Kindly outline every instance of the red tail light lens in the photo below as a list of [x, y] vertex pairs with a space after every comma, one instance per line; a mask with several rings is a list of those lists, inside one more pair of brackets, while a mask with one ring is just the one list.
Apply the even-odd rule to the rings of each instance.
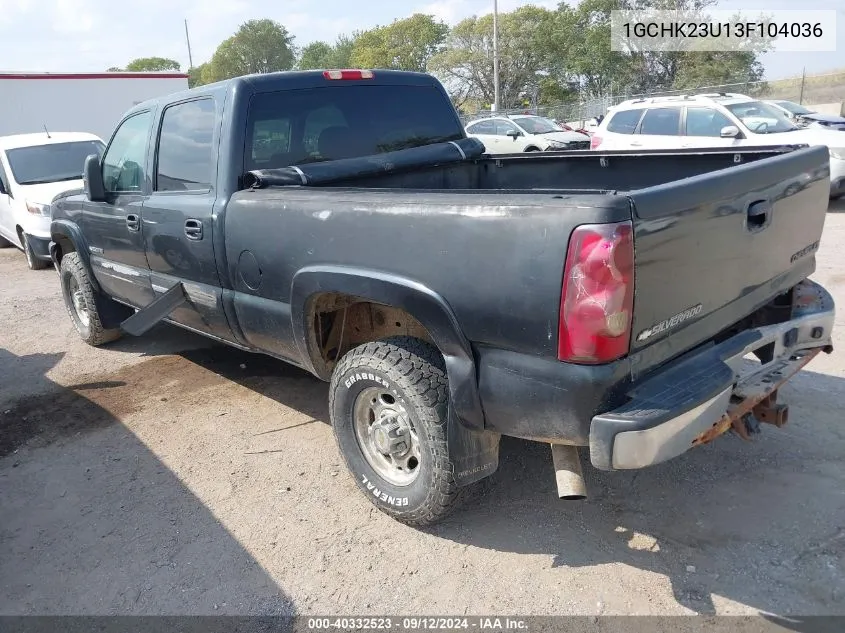
[[591, 143], [590, 148], [592, 149], [596, 149], [600, 146], [602, 142], [602, 138], [594, 134], [591, 138]]
[[586, 225], [576, 228], [571, 237], [566, 260], [562, 289], [559, 322], [558, 359], [562, 361], [584, 364], [598, 364], [613, 361], [625, 355], [630, 346], [634, 282], [634, 256], [632, 223], [627, 221], [623, 223]]
[[352, 80], [371, 79], [375, 77], [373, 71], [369, 70], [344, 69], [342, 70], [327, 70], [323, 72], [324, 79], [335, 80]]

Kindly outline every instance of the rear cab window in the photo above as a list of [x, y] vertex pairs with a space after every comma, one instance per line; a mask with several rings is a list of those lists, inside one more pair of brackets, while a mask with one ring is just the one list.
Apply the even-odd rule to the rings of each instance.
[[389, 85], [346, 85], [312, 88], [300, 90], [259, 93], [252, 97], [247, 118], [246, 145], [244, 154], [245, 170], [279, 168], [299, 164], [371, 155], [464, 138], [464, 132], [446, 97], [435, 86]]

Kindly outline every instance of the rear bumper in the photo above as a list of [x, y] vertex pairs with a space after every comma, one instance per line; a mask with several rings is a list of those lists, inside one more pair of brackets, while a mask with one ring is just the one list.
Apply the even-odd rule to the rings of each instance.
[[[805, 356], [820, 349], [830, 349], [835, 313], [834, 300], [824, 288], [806, 280], [800, 287], [798, 307], [790, 321], [745, 331], [719, 344], [685, 355], [629, 390], [626, 395], [630, 400], [622, 406], [592, 418], [589, 435], [590, 457], [594, 466], [603, 470], [638, 469], [669, 460], [692, 448], [702, 434], [721, 424], [730, 405], [763, 398], [772, 390], [772, 386], [794, 375], [806, 362]], [[774, 354], [771, 361], [763, 365], [746, 361], [743, 356], [771, 345]]]

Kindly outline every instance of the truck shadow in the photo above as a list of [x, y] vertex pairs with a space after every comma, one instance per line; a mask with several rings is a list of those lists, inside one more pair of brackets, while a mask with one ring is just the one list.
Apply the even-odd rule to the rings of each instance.
[[828, 208], [828, 212], [835, 213], [845, 213], [845, 195], [835, 200], [831, 200]]
[[108, 395], [121, 389], [122, 381], [102, 381], [70, 388], [59, 385], [46, 377], [64, 354], [34, 354], [20, 357], [0, 347], [0, 482], [0, 541], [4, 553], [0, 558], [0, 613], [6, 615], [53, 614], [108, 615], [173, 614], [218, 615], [227, 614], [293, 615], [296, 610], [287, 596], [219, 520], [167, 465], [118, 420], [131, 411], [132, 403]]
[[[845, 379], [806, 370], [782, 389], [784, 400], [792, 405], [792, 419], [785, 429], [766, 427], [756, 441], [749, 444], [730, 434], [670, 462], [637, 472], [601, 473], [584, 463], [591, 499], [586, 502], [565, 502], [557, 500], [548, 446], [504, 437], [499, 470], [487, 483], [484, 496], [427, 532], [433, 536], [487, 550], [549, 556], [550, 568], [597, 568], [606, 565], [629, 567], [667, 577], [676, 603], [699, 614], [715, 614], [718, 602], [738, 603], [769, 613], [838, 613], [844, 597], [841, 582], [845, 569], [845, 504], [841, 492], [845, 485], [841, 456], [845, 450], [845, 436], [834, 412], [845, 410]], [[157, 351], [150, 350], [149, 340], [137, 348], [148, 356], [174, 352], [198, 366], [305, 414], [310, 421], [328, 422], [327, 386], [303, 371], [268, 357], [219, 346], [200, 346], [165, 352], [182, 334], [162, 333]], [[612, 594], [615, 586], [608, 585], [605, 592]], [[134, 341], [119, 344], [134, 347]]]

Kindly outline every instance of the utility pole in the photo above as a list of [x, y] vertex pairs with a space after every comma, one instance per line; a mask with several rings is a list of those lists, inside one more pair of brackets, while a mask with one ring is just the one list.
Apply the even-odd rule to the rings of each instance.
[[802, 76], [801, 83], [799, 100], [799, 104], [803, 105], [803, 98], [805, 86], [806, 74], [806, 66], [802, 70]]
[[184, 21], [187, 46], [189, 58], [189, 70], [193, 69], [193, 65], [191, 47], [189, 36], [187, 18]]
[[499, 76], [498, 34], [498, 0], [494, 0], [493, 5], [493, 58], [494, 92], [494, 101], [492, 111], [499, 111], [500, 101]]

